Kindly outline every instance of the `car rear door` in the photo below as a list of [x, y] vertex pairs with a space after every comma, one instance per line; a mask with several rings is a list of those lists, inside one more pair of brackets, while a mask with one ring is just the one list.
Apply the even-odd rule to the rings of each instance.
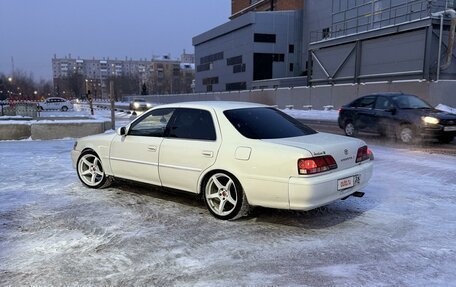
[[191, 192], [198, 192], [197, 187], [199, 178], [204, 171], [215, 163], [221, 143], [221, 138], [220, 133], [217, 127], [215, 114], [213, 110], [182, 108], [176, 110], [167, 129], [167, 135], [161, 145], [159, 165], [159, 174], [163, 186]]
[[167, 125], [175, 109], [165, 108], [151, 111], [143, 115], [129, 127], [127, 135], [123, 136], [118, 135], [113, 139], [110, 149], [110, 162], [112, 171], [114, 176], [118, 177], [157, 185], [161, 185], [158, 169], [159, 155], [164, 133]]

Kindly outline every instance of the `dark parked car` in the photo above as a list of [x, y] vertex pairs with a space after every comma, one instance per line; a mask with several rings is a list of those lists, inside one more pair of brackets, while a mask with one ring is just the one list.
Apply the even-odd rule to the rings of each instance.
[[355, 100], [349, 104], [345, 105], [340, 109], [338, 121], [340, 128], [344, 129], [346, 136], [356, 136], [359, 131], [379, 133], [383, 135], [393, 135], [398, 139], [405, 143], [411, 143], [420, 138], [433, 138], [438, 140], [443, 143], [450, 143], [456, 135], [456, 115], [441, 111], [435, 109], [417, 96], [399, 93], [383, 93], [364, 96]]

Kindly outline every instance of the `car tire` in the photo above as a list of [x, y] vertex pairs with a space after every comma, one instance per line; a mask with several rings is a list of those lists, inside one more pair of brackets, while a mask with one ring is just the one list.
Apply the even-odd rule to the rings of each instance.
[[449, 144], [450, 143], [454, 140], [454, 136], [443, 136], [438, 138], [439, 143], [445, 144]]
[[107, 176], [104, 171], [102, 165], [101, 160], [95, 152], [91, 151], [86, 151], [81, 154], [78, 159], [76, 167], [78, 176], [82, 183], [88, 187], [93, 188], [102, 188], [107, 187], [112, 183], [112, 178]]
[[218, 172], [209, 176], [204, 182], [202, 186], [203, 188], [203, 194], [206, 205], [211, 214], [215, 217], [222, 220], [234, 220], [247, 215], [249, 210], [249, 205], [241, 184], [234, 176], [226, 172]]
[[347, 121], [345, 124], [344, 128], [344, 132], [346, 136], [352, 137], [356, 137], [358, 133], [358, 130], [355, 125], [352, 121]]
[[412, 125], [402, 125], [397, 128], [396, 137], [397, 139], [403, 143], [407, 144], [411, 144], [415, 142], [416, 142], [417, 138], [416, 137], [416, 132]]
[[68, 111], [68, 107], [67, 106], [63, 106], [61, 109], [62, 112], [64, 112]]

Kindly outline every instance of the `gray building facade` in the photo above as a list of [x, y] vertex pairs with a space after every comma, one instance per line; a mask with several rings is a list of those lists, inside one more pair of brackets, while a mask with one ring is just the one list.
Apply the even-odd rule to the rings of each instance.
[[[201, 92], [283, 87], [288, 86], [319, 85], [409, 80], [435, 81], [456, 79], [456, 64], [454, 38], [455, 13], [456, 1], [448, 0], [303, 0], [303, 9], [290, 11], [250, 12], [200, 35], [194, 37], [196, 64], [196, 91]], [[256, 43], [256, 34], [275, 35], [275, 43]], [[241, 73], [229, 66], [227, 59], [242, 59]], [[269, 58], [258, 54], [271, 54]], [[284, 54], [283, 63], [281, 56], [276, 54]]]
[[266, 79], [298, 76], [302, 70], [301, 63], [302, 25], [302, 11], [259, 12], [246, 14], [193, 38], [195, 49], [196, 74], [195, 79], [195, 92], [224, 91], [251, 89], [253, 81]]

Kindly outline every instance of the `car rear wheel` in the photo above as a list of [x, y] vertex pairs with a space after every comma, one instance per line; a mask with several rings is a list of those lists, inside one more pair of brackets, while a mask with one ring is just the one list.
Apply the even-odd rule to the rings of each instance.
[[109, 186], [111, 183], [111, 178], [106, 176], [103, 170], [100, 158], [93, 152], [89, 151], [81, 154], [77, 162], [77, 173], [79, 178], [83, 184], [91, 188], [101, 188]]
[[63, 106], [61, 109], [62, 112], [64, 112], [68, 111], [68, 107], [67, 106]]
[[344, 131], [346, 136], [353, 137], [355, 137], [357, 134], [357, 129], [354, 124], [350, 121], [349, 121], [345, 123]]
[[249, 206], [241, 185], [235, 177], [227, 173], [222, 172], [218, 172], [209, 177], [205, 182], [204, 187], [204, 197], [206, 205], [213, 216], [223, 220], [227, 220], [240, 218], [248, 213]]
[[398, 128], [396, 136], [401, 142], [406, 144], [410, 144], [416, 141], [416, 135], [415, 131], [413, 127], [409, 125], [403, 125]]

